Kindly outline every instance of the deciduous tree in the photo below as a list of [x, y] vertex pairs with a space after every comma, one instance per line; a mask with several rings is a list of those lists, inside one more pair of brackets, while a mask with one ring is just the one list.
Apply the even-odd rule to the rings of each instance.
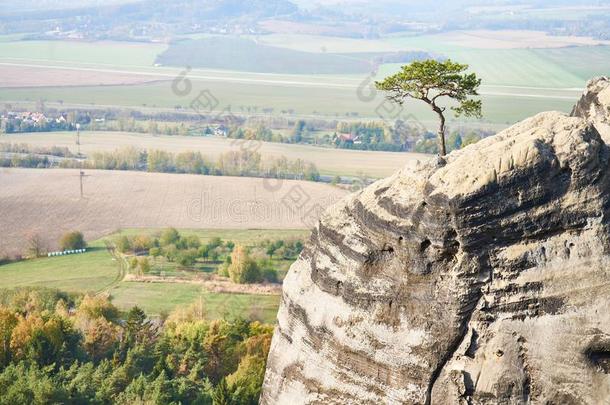
[[86, 243], [84, 237], [82, 233], [78, 231], [69, 232], [64, 234], [60, 241], [60, 246], [62, 250], [73, 250], [82, 249], [86, 247]]

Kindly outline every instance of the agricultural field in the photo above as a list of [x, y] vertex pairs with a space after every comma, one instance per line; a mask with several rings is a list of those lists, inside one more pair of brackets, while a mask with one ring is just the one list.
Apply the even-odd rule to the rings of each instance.
[[146, 76], [137, 74], [92, 71], [84, 69], [71, 70], [63, 68], [48, 68], [32, 65], [29, 67], [21, 65], [4, 64], [0, 64], [0, 88], [25, 87], [34, 87], [92, 85], [101, 86], [116, 85], [127, 85], [140, 84], [155, 81], [155, 77]]
[[610, 45], [610, 41], [597, 40], [589, 37], [583, 37], [550, 35], [544, 32], [538, 31], [514, 30], [467, 30], [463, 31], [453, 31], [429, 36], [432, 40], [454, 46], [470, 48], [505, 49], [542, 48], [561, 48], [583, 46]]
[[69, 66], [76, 64], [102, 67], [119, 66], [127, 67], [142, 66], [152, 66], [158, 54], [167, 49], [167, 45], [146, 43], [104, 41], [100, 42], [58, 41], [0, 41], [0, 59], [18, 61], [34, 61], [62, 64]]
[[218, 36], [193, 40], [180, 41], [173, 44], [157, 58], [157, 62], [164, 65], [177, 66], [190, 66], [202, 68], [268, 73], [309, 74], [345, 74], [356, 73], [365, 74], [371, 71], [372, 65], [370, 59], [357, 57], [346, 54], [320, 53], [311, 53], [267, 45], [248, 39]]
[[[290, 160], [303, 159], [314, 163], [322, 175], [363, 176], [378, 178], [388, 176], [406, 165], [415, 165], [417, 161], [423, 161], [430, 159], [428, 155], [413, 153], [362, 151], [327, 148], [303, 145], [261, 142], [259, 151], [263, 157], [277, 157], [284, 156]], [[153, 135], [119, 132], [103, 132], [81, 132], [81, 153], [88, 154], [98, 151], [112, 151], [118, 148], [130, 146], [145, 150], [156, 149], [177, 153], [187, 151], [199, 151], [205, 157], [215, 160], [222, 154], [239, 148], [231, 139], [214, 137], [177, 136]], [[69, 148], [75, 154], [77, 150], [74, 132], [48, 132], [44, 133], [27, 133], [11, 134], [0, 136], [0, 143], [24, 143], [34, 146], [57, 146]]]
[[[352, 57], [360, 61], [365, 53], [408, 51], [423, 51], [469, 64], [484, 79], [481, 91], [484, 105], [482, 121], [460, 120], [452, 124], [473, 127], [495, 125], [501, 128], [541, 111], [554, 110], [568, 112], [588, 79], [596, 75], [607, 74], [610, 61], [610, 47], [603, 42], [573, 37], [556, 37], [529, 31], [461, 31], [432, 35], [394, 35], [372, 40], [366, 40], [310, 35], [278, 34], [244, 37], [238, 41], [253, 41], [262, 54], [254, 59], [264, 60], [265, 52], [269, 51], [269, 60], [283, 73], [259, 73], [261, 66], [250, 66], [253, 58], [232, 66], [206, 59], [205, 69], [195, 68], [188, 73], [194, 88], [190, 94], [181, 96], [172, 91], [172, 81], [181, 71], [179, 56], [187, 53], [190, 42], [202, 56], [230, 39], [224, 38], [221, 43], [206, 35], [176, 42], [177, 54], [171, 57], [172, 48], [162, 44], [103, 42], [95, 43], [55, 41], [0, 41], [0, 67], [11, 68], [47, 69], [34, 82], [25, 80], [19, 87], [19, 78], [14, 78], [0, 90], [0, 102], [32, 104], [41, 99], [51, 106], [109, 107], [123, 106], [142, 110], [173, 111], [176, 106], [188, 109], [200, 90], [209, 90], [218, 100], [217, 110], [229, 109], [236, 114], [259, 114], [245, 111], [273, 109], [272, 115], [279, 114], [305, 118], [316, 117], [343, 119], [378, 119], [385, 114], [380, 106], [384, 98], [370, 89], [373, 81], [397, 70], [399, 64], [383, 64], [374, 78], [365, 72], [354, 74]], [[314, 60], [340, 55], [350, 68], [340, 68], [340, 63], [321, 75], [289, 68], [295, 60], [293, 52], [309, 54]], [[407, 103], [400, 117], [416, 119], [432, 130], [436, 119], [425, 107], [414, 103]], [[155, 62], [164, 54], [177, 67], [155, 66]], [[101, 83], [90, 83], [88, 76], [97, 73], [104, 79]], [[73, 86], [66, 86], [56, 77], [74, 77]], [[48, 86], [35, 88], [23, 86], [38, 85], [46, 81]]]
[[[241, 83], [230, 80], [193, 81], [194, 88], [210, 91], [224, 108], [231, 108], [232, 113], [241, 114], [247, 106], [260, 109], [272, 108], [275, 114], [284, 114], [294, 118], [357, 119], [374, 119], [399, 118], [408, 121], [416, 120], [431, 130], [437, 125], [433, 113], [424, 105], [409, 100], [400, 111], [389, 113], [384, 112], [383, 99], [380, 93], [373, 100], [363, 99], [358, 90], [359, 84], [365, 87], [373, 83], [369, 77], [363, 77], [360, 81], [344, 87], [340, 84], [332, 84], [322, 87], [305, 83], [290, 85], [274, 82], [248, 80]], [[32, 88], [9, 88], [0, 92], [0, 103], [13, 104], [17, 101], [32, 106], [39, 100], [47, 100], [47, 106], [59, 108], [68, 106], [86, 108], [95, 107], [114, 108], [118, 105], [146, 111], [174, 111], [175, 106], [189, 110], [197, 94], [187, 98], [173, 94], [170, 82], [154, 82], [154, 83], [125, 86], [44, 87]], [[449, 119], [450, 124], [477, 127], [499, 124], [504, 127], [539, 112], [551, 110], [569, 112], [581, 90], [525, 89], [483, 87], [483, 121]], [[369, 90], [363, 90], [367, 95]]]
[[0, 169], [0, 228], [3, 232], [0, 242], [0, 252], [7, 254], [19, 254], [29, 235], [39, 234], [49, 249], [54, 249], [60, 236], [68, 231], [81, 230], [87, 239], [94, 240], [122, 228], [157, 228], [173, 226], [177, 228], [270, 229], [307, 229], [313, 226], [322, 208], [327, 207], [347, 194], [345, 190], [325, 184], [300, 181], [268, 181], [256, 178], [222, 177], [194, 175], [88, 170], [83, 180], [83, 196], [80, 195], [80, 178], [78, 170], [64, 169]]

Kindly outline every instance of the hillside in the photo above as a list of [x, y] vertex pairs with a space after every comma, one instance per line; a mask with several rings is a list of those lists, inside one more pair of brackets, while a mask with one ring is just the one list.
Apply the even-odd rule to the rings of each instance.
[[322, 403], [487, 404], [512, 403], [602, 404], [610, 402], [610, 317], [607, 307], [610, 291], [609, 256], [610, 150], [600, 135], [600, 123], [608, 123], [610, 80], [604, 78], [592, 81], [571, 117], [557, 112], [540, 113], [492, 137], [412, 170], [403, 170], [339, 202], [323, 214], [306, 249], [286, 277], [261, 400], [262, 404], [287, 403]]

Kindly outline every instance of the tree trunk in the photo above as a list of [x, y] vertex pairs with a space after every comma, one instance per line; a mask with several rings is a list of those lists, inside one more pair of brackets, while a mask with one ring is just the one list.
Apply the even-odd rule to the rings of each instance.
[[438, 133], [438, 140], [439, 156], [446, 156], [445, 135], [445, 118], [443, 112], [438, 106], [432, 105], [433, 110], [439, 115], [440, 123]]

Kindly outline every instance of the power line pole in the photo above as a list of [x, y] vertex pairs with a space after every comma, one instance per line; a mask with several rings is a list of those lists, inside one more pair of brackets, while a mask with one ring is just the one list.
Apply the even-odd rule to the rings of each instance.
[[80, 197], [81, 199], [84, 197], [83, 184], [83, 178], [87, 176], [83, 170], [80, 170], [79, 176], [80, 182]]
[[83, 178], [85, 174], [81, 169], [80, 174], [80, 194], [81, 200], [83, 197]]

